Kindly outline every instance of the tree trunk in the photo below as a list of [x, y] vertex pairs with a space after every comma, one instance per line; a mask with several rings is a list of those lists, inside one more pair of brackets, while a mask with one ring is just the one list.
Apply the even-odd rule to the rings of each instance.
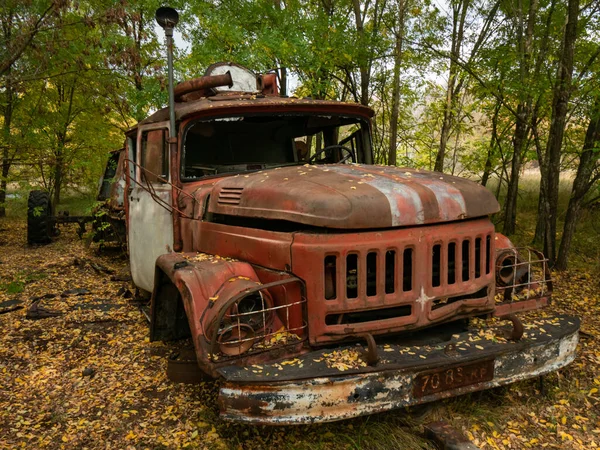
[[287, 87], [287, 70], [285, 67], [281, 67], [283, 68], [280, 68], [280, 95], [284, 97], [288, 96]]
[[567, 210], [565, 220], [562, 239], [561, 241], [555, 266], [556, 270], [565, 270], [568, 265], [568, 259], [577, 221], [582, 203], [585, 196], [600, 174], [594, 179], [592, 176], [600, 158], [596, 150], [600, 143], [600, 97], [597, 97], [594, 106], [590, 119], [585, 138], [582, 152], [576, 176], [573, 183], [572, 191]]
[[5, 103], [3, 118], [3, 140], [2, 163], [0, 182], [0, 217], [6, 217], [6, 196], [8, 177], [12, 161], [10, 154], [11, 142], [11, 127], [14, 103], [14, 92], [11, 77], [11, 68], [9, 67], [5, 75], [6, 84], [5, 89]]
[[443, 172], [444, 166], [444, 161], [447, 145], [454, 120], [454, 110], [460, 89], [456, 88], [459, 65], [458, 66], [464, 35], [464, 28], [467, 11], [471, 0], [462, 0], [453, 7], [453, 29], [448, 82], [446, 92], [446, 97], [444, 107], [444, 113], [440, 135], [440, 142], [434, 167], [435, 171]]
[[552, 117], [546, 153], [546, 173], [541, 175], [546, 177], [545, 185], [547, 189], [545, 203], [544, 252], [547, 258], [553, 263], [556, 258], [556, 238], [558, 201], [560, 174], [561, 150], [571, 89], [572, 74], [574, 61], [574, 49], [577, 36], [577, 26], [579, 10], [579, 0], [568, 0], [568, 13], [561, 56], [553, 98], [553, 106]]
[[491, 174], [492, 164], [492, 159], [491, 161], [492, 153], [492, 145], [490, 142], [490, 146], [488, 149], [484, 170], [481, 181], [482, 186], [486, 187], [488, 182]]
[[397, 136], [400, 100], [400, 67], [402, 59], [402, 50], [404, 31], [404, 16], [405, 4], [404, 0], [400, 0], [395, 36], [394, 63], [394, 74], [392, 92], [392, 107], [390, 125], [390, 136], [388, 156], [388, 164], [395, 166], [397, 163]]
[[[510, 178], [508, 182], [507, 197], [505, 203], [503, 233], [507, 235], [515, 234], [518, 190], [521, 167], [529, 131], [529, 120], [532, 110], [532, 95], [527, 93], [517, 107], [516, 124], [513, 139], [513, 154]], [[538, 0], [531, 0], [527, 15], [527, 24], [524, 23], [523, 11], [519, 8], [517, 37], [520, 55], [519, 71], [521, 84], [525, 89], [529, 81], [533, 41], [533, 34], [537, 16]]]
[[[540, 187], [538, 199], [537, 214], [537, 220], [536, 227], [533, 240], [532, 241], [532, 245], [536, 246], [543, 245], [545, 232], [546, 218], [546, 190], [541, 180], [540, 183]], [[540, 172], [542, 170], [540, 165]]]
[[62, 125], [62, 129], [56, 133], [57, 143], [55, 154], [54, 179], [53, 205], [55, 208], [59, 205], [62, 185], [64, 181], [65, 175], [64, 171], [65, 169], [65, 148], [67, 144], [69, 136], [69, 128], [74, 118], [73, 107], [74, 95], [76, 88], [77, 80], [73, 78], [72, 83], [69, 87], [62, 86], [59, 90], [62, 89], [62, 93], [59, 93], [60, 103], [67, 103], [67, 108]]
[[518, 192], [519, 181], [523, 155], [526, 145], [527, 137], [529, 132], [528, 119], [530, 112], [529, 104], [525, 103], [518, 106], [517, 113], [517, 121], [515, 131], [513, 138], [513, 157], [511, 163], [511, 170], [510, 177], [508, 181], [507, 195], [505, 203], [505, 213], [503, 229], [503, 233], [506, 235], [514, 234], [516, 225], [516, 219]]
[[[280, 95], [284, 97], [288, 96], [287, 83], [287, 68], [285, 67], [279, 67], [280, 82]], [[281, 0], [274, 0], [275, 7], [278, 11], [282, 11], [282, 5]], [[276, 59], [276, 67], [280, 66], [280, 62]]]
[[[545, 229], [546, 195], [547, 189], [545, 176], [541, 176], [540, 181], [540, 186], [538, 198], [536, 231], [531, 245], [538, 246], [543, 243]], [[546, 163], [542, 146], [539, 136], [538, 127], [538, 115], [540, 107], [542, 103], [542, 95], [540, 95], [535, 105], [531, 120], [531, 132], [538, 160], [540, 175], [546, 170], [545, 165]]]
[[54, 180], [53, 203], [53, 207], [56, 208], [58, 207], [60, 200], [61, 191], [61, 187], [63, 180], [63, 146], [59, 142], [59, 146], [57, 150], [55, 163], [54, 174]]
[[440, 142], [434, 166], [434, 171], [443, 172], [445, 155], [448, 141], [449, 140], [453, 116], [452, 110], [453, 100], [451, 94], [451, 84], [452, 86], [454, 81], [451, 77], [448, 84], [446, 100], [444, 111], [444, 116], [440, 136]]
[[[367, 62], [366, 55], [362, 55], [358, 61], [360, 76], [360, 84], [361, 88], [360, 103], [363, 105], [368, 105], [369, 97], [368, 89], [370, 81], [370, 71]], [[359, 0], [353, 0], [352, 2], [357, 33], [359, 37], [359, 45], [362, 47], [363, 51], [366, 44], [365, 39], [364, 22], [364, 18], [362, 14]]]
[[361, 92], [360, 99], [360, 104], [369, 106], [369, 91], [371, 76], [371, 70], [374, 57], [374, 50], [366, 31], [365, 30], [365, 19], [368, 11], [371, 11], [371, 20], [369, 21], [368, 34], [372, 36], [378, 34], [385, 3], [379, 0], [375, 0], [374, 4], [369, 9], [369, 2], [365, 2], [363, 10], [361, 10], [361, 4], [360, 0], [352, 0], [352, 5], [358, 38], [358, 44], [361, 50], [357, 62], [359, 67]]
[[[545, 169], [546, 160], [539, 137], [537, 129], [538, 119], [537, 119], [539, 110], [542, 105], [542, 95], [540, 95], [536, 104], [531, 122], [537, 156], [541, 178], [538, 200], [538, 208], [536, 228], [532, 244], [538, 246], [543, 245], [546, 221], [546, 194], [547, 190], [546, 183], [546, 179], [542, 174]], [[547, 55], [556, 3], [556, 0], [552, 0], [547, 13], [545, 29], [536, 63], [534, 75], [535, 79], [541, 76], [542, 69], [547, 66]]]
[[496, 101], [492, 118], [492, 126], [490, 142], [487, 154], [483, 173], [481, 182], [482, 186], [486, 186], [490, 177], [492, 169], [492, 157], [494, 152], [494, 148], [498, 139], [497, 137], [497, 133], [498, 117], [500, 109], [502, 105], [500, 101]]

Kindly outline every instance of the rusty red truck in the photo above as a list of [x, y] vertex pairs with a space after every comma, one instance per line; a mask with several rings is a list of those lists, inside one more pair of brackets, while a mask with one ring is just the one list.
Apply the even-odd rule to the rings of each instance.
[[[126, 184], [123, 197], [131, 272], [136, 287], [151, 293], [150, 340], [192, 340], [199, 370], [220, 381], [219, 404], [224, 419], [267, 424], [288, 424], [331, 421], [413, 405], [540, 376], [569, 364], [575, 357], [579, 325], [577, 317], [557, 315], [522, 323], [515, 314], [544, 307], [549, 303], [552, 289], [547, 262], [536, 250], [515, 248], [507, 238], [496, 232], [489, 217], [500, 210], [494, 195], [476, 182], [440, 173], [374, 164], [371, 124], [374, 111], [366, 106], [346, 102], [280, 97], [275, 74], [257, 75], [234, 63], [221, 63], [210, 66], [205, 76], [178, 84], [172, 91], [171, 106], [154, 113], [128, 132], [122, 160]], [[162, 11], [167, 33], [177, 19]]]

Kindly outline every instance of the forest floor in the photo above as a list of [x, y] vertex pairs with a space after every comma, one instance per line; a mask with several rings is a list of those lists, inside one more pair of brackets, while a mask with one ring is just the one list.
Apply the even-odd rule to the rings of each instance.
[[[425, 408], [403, 410], [329, 424], [291, 427], [263, 427], [227, 423], [219, 420], [216, 399], [219, 383], [207, 382], [200, 385], [174, 384], [165, 377], [166, 359], [172, 348], [165, 344], [149, 342], [147, 322], [135, 303], [119, 294], [123, 288], [132, 289], [127, 283], [110, 280], [113, 275], [96, 270], [102, 265], [119, 275], [129, 273], [125, 257], [117, 252], [100, 254], [96, 246], [89, 247], [75, 235], [75, 227], [63, 228], [63, 233], [49, 246], [27, 247], [25, 222], [17, 219], [2, 219], [0, 228], [0, 448], [154, 449], [173, 448], [309, 449], [415, 449], [433, 447], [422, 436], [424, 424], [444, 418], [483, 449], [592, 448], [600, 446], [600, 284], [598, 274], [584, 269], [555, 275], [554, 303], [543, 314], [562, 312], [578, 314], [582, 319], [582, 333], [576, 361], [568, 367], [545, 377], [545, 393], [540, 392], [538, 380], [520, 382], [510, 386], [436, 402]], [[61, 316], [34, 321], [24, 317], [32, 298], [45, 296], [40, 305], [62, 312]], [[73, 289], [86, 289], [78, 295], [65, 293]], [[17, 305], [23, 309], [5, 312]]]

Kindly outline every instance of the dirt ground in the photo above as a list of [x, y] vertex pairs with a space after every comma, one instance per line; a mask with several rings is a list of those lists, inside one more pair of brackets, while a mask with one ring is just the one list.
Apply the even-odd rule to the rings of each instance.
[[[111, 277], [127, 274], [127, 260], [117, 251], [99, 254], [96, 246], [87, 247], [76, 235], [74, 227], [64, 228], [61, 236], [48, 246], [27, 247], [25, 222], [4, 219], [0, 227], [0, 448], [106, 449], [221, 448], [419, 449], [432, 447], [421, 435], [424, 423], [440, 419], [449, 421], [482, 448], [595, 448], [600, 444], [599, 365], [600, 360], [599, 285], [597, 277], [588, 272], [566, 273], [556, 278], [554, 305], [543, 314], [558, 312], [576, 313], [582, 317], [582, 333], [577, 360], [568, 368], [544, 378], [544, 393], [537, 379], [436, 403], [424, 408], [393, 412], [331, 424], [279, 428], [237, 425], [219, 421], [216, 400], [218, 385], [212, 382], [191, 386], [171, 383], [165, 376], [166, 357], [174, 349], [169, 345], [149, 342], [147, 321], [133, 300], [122, 295], [123, 289], [133, 289], [127, 282], [111, 281]], [[39, 320], [26, 320], [25, 313], [34, 298], [44, 296], [39, 305], [64, 313], [60, 316]]]

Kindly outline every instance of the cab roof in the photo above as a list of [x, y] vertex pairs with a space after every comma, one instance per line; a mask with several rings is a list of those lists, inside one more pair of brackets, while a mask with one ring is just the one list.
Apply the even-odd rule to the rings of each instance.
[[[316, 100], [308, 98], [283, 97], [268, 95], [233, 94], [229, 93], [211, 96], [192, 101], [175, 103], [175, 116], [178, 121], [194, 116], [201, 117], [211, 117], [253, 113], [297, 113], [320, 114], [339, 114], [369, 118], [373, 117], [374, 111], [369, 107], [356, 103], [325, 100]], [[169, 110], [167, 106], [137, 124], [145, 125], [169, 120]]]

